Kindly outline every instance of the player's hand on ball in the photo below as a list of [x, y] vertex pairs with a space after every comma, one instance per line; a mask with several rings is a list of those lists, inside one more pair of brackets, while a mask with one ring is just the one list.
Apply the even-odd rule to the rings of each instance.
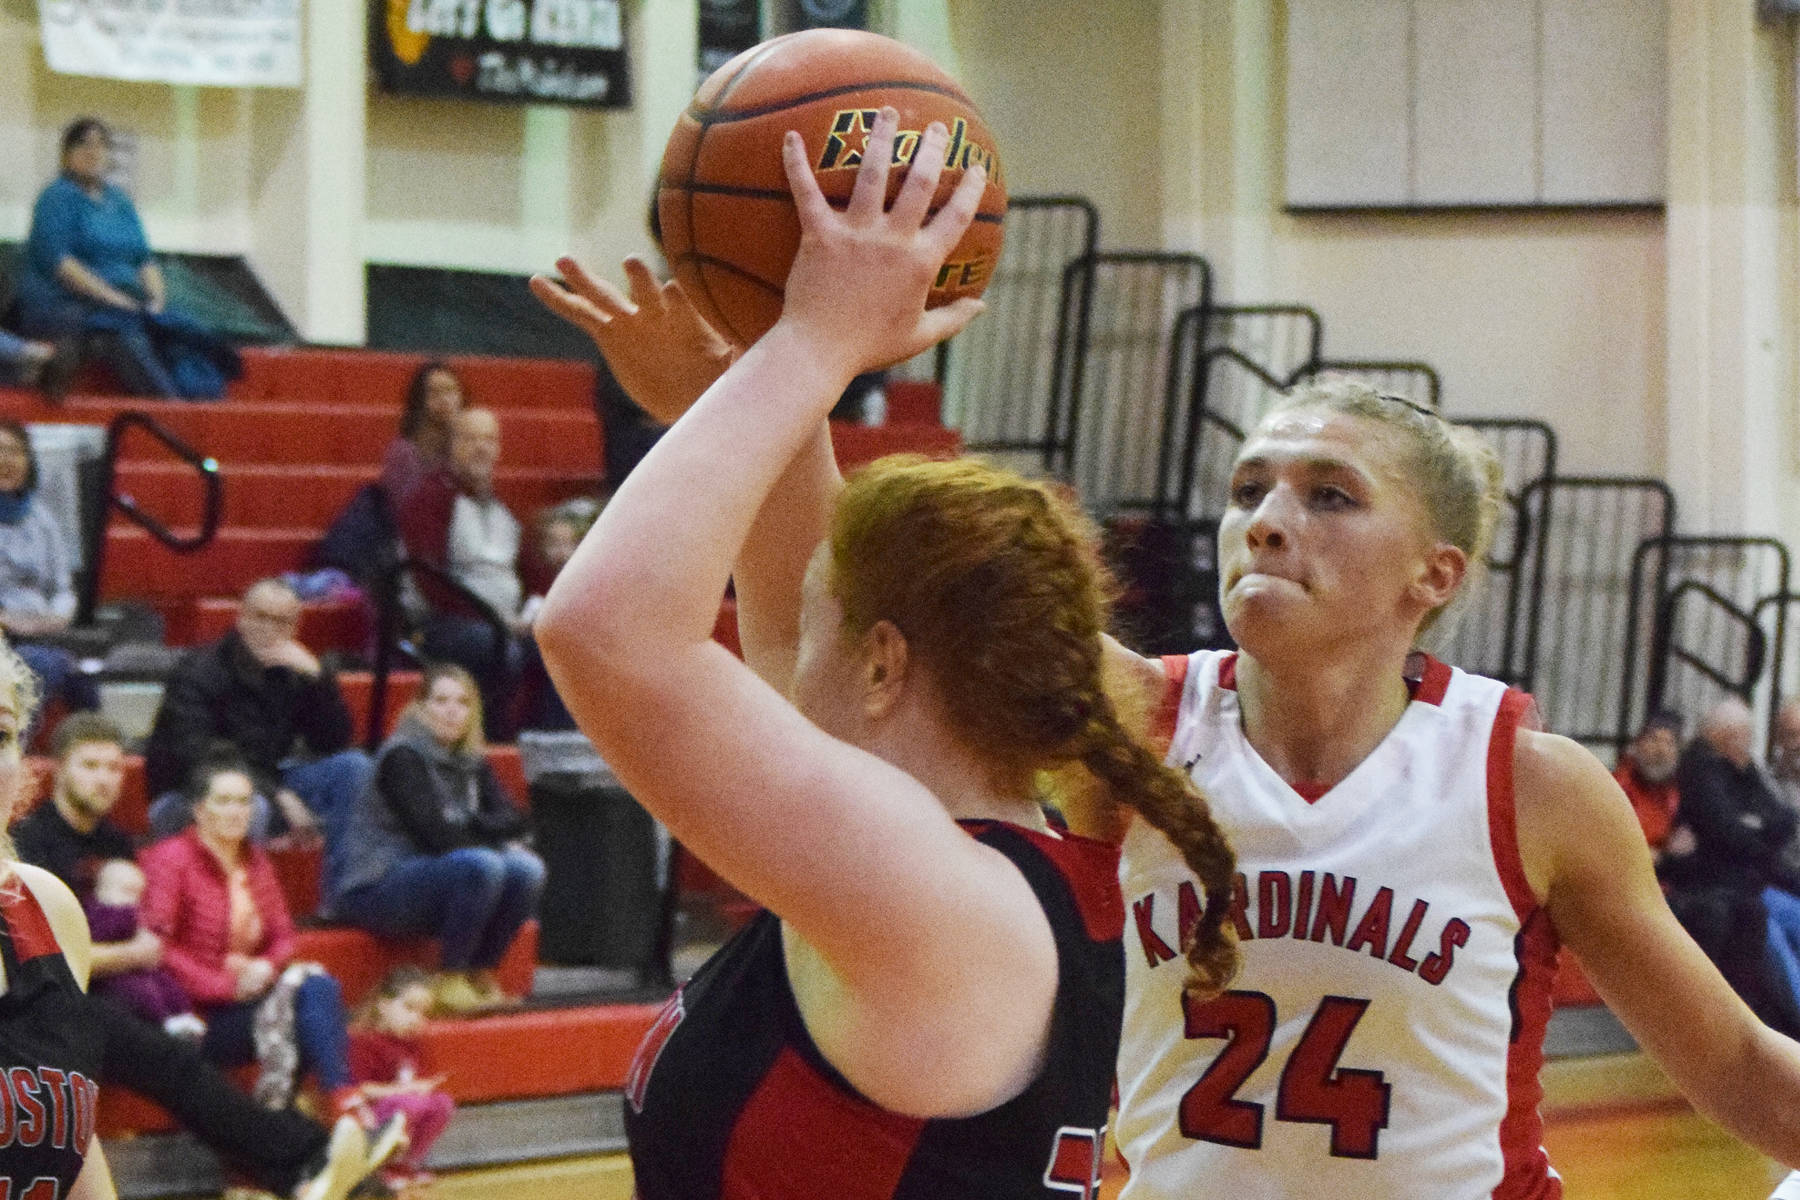
[[933, 217], [928, 210], [943, 168], [949, 134], [941, 123], [933, 122], [924, 133], [905, 180], [891, 207], [883, 209], [898, 124], [896, 109], [882, 108], [869, 138], [847, 208], [840, 214], [829, 205], [817, 184], [800, 135], [789, 131], [782, 144], [784, 164], [802, 229], [800, 247], [787, 281], [781, 323], [803, 332], [815, 344], [841, 356], [847, 377], [902, 361], [957, 333], [982, 309], [981, 301], [967, 297], [929, 311], [925, 301], [936, 275], [973, 220], [986, 183], [985, 170], [978, 165], [967, 168], [947, 204]]
[[571, 256], [557, 259], [562, 284], [540, 275], [530, 279], [531, 290], [550, 310], [586, 332], [600, 350], [614, 376], [626, 393], [656, 420], [668, 425], [680, 417], [728, 367], [739, 351], [700, 317], [677, 281], [659, 283], [646, 263], [634, 254], [622, 263], [630, 295], [604, 279], [595, 278]]

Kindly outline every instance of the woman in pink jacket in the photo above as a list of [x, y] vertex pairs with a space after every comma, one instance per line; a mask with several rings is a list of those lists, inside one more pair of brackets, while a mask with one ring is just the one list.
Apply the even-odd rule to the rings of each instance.
[[270, 861], [248, 838], [253, 786], [244, 764], [232, 759], [208, 759], [196, 769], [193, 780], [195, 825], [144, 850], [140, 859], [147, 878], [141, 922], [164, 940], [163, 964], [186, 989], [208, 1026], [201, 1048], [209, 1059], [228, 1066], [257, 1060], [257, 1024], [269, 1026], [273, 1008], [291, 998], [293, 1031], [301, 1070], [310, 1070], [330, 1097], [334, 1113], [365, 1114], [348, 1069], [346, 1019], [338, 981], [320, 970], [307, 973], [286, 997], [271, 997], [295, 950], [293, 922]]

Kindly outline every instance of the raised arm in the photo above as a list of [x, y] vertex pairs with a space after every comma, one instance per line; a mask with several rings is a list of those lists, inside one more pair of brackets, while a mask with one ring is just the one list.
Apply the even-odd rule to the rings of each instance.
[[[1031, 889], [1007, 860], [964, 835], [923, 785], [883, 760], [828, 735], [710, 638], [718, 597], [762, 507], [855, 373], [909, 356], [958, 330], [978, 309], [971, 304], [924, 311], [930, 280], [971, 217], [984, 180], [972, 171], [936, 218], [924, 222], [947, 136], [934, 126], [891, 210], [881, 208], [889, 155], [871, 153], [848, 210], [835, 214], [819, 195], [795, 136], [783, 150], [806, 230], [780, 322], [713, 385], [628, 478], [551, 588], [536, 627], [545, 662], [576, 719], [630, 791], [717, 871], [770, 908], [819, 956], [873, 1036], [908, 1050], [910, 1078], [870, 1096], [899, 1108], [898, 1095], [962, 1099], [981, 1092], [966, 1061], [996, 1053], [961, 1029], [985, 1020], [988, 1044], [1030, 1025], [1024, 1009], [1050, 993], [1017, 981], [1042, 978], [1053, 992], [1054, 947]], [[896, 118], [887, 110], [871, 142], [892, 138]], [[536, 279], [533, 286], [554, 307], [555, 285]]]
[[1520, 847], [1529, 882], [1609, 1007], [1698, 1109], [1744, 1141], [1791, 1166], [1800, 1166], [1800, 1045], [1763, 1026], [1674, 919], [1656, 882], [1646, 844], [1623, 792], [1597, 760], [1574, 742], [1547, 734], [1521, 732], [1514, 756]]
[[[548, 306], [592, 337], [625, 392], [657, 421], [674, 423], [741, 353], [703, 320], [676, 281], [658, 283], [642, 258], [625, 259], [626, 291], [592, 275], [571, 258], [557, 263], [567, 287], [540, 291]], [[841, 483], [827, 423], [821, 419], [765, 499], [733, 569], [740, 643], [751, 668], [780, 693], [788, 692], [797, 644], [801, 581], [813, 551], [825, 535]]]

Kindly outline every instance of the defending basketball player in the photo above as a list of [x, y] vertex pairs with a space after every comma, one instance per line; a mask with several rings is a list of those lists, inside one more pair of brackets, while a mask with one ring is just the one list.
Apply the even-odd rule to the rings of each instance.
[[1572, 741], [1533, 730], [1528, 697], [1413, 652], [1421, 633], [1456, 596], [1488, 545], [1500, 500], [1497, 463], [1475, 438], [1430, 413], [1348, 382], [1301, 387], [1248, 438], [1237, 460], [1218, 541], [1223, 610], [1238, 649], [1154, 662], [1118, 651], [1118, 664], [1168, 716], [1169, 760], [1188, 769], [1238, 847], [1241, 879], [1233, 912], [1245, 965], [1231, 992], [1199, 1004], [1167, 964], [1196, 885], [1154, 831], [1124, 822], [1122, 883], [1132, 914], [1117, 1137], [1131, 1171], [1127, 1200], [1185, 1197], [1199, 1184], [1236, 1197], [1318, 1196], [1554, 1198], [1562, 1188], [1541, 1147], [1537, 1075], [1558, 940], [1572, 946], [1607, 1004], [1699, 1109], [1757, 1148], [1790, 1164], [1800, 1162], [1800, 1047], [1760, 1025], [1670, 916], [1628, 803], [1599, 761]]
[[[1458, 594], [1489, 541], [1500, 498], [1492, 460], [1464, 430], [1368, 390], [1336, 385], [1303, 390], [1259, 428], [1241, 453], [1219, 547], [1225, 614], [1239, 651], [1158, 662], [1114, 646], [1109, 666], [1129, 710], [1159, 714], [1171, 761], [1190, 770], [1237, 846], [1243, 882], [1231, 915], [1246, 963], [1231, 993], [1205, 1004], [1191, 998], [1179, 960], [1183, 927], [1211, 903], [1161, 837], [1103, 802], [1073, 807], [1078, 829], [1124, 843], [1125, 900], [1131, 913], [1119, 1128], [1131, 1200], [1184, 1196], [1203, 1186], [1233, 1196], [1556, 1197], [1561, 1187], [1540, 1146], [1537, 1074], [1557, 941], [1571, 945], [1611, 1007], [1700, 1109], [1755, 1147], [1793, 1165], [1800, 1157], [1800, 1048], [1757, 1023], [1667, 912], [1629, 806], [1598, 761], [1571, 741], [1531, 730], [1527, 698], [1412, 653], [1421, 633]], [[589, 327], [638, 399], [666, 419], [679, 412], [731, 351], [637, 263], [630, 298], [589, 281], [598, 317]], [[812, 457], [797, 459], [760, 518], [751, 547], [800, 555], [835, 494], [827, 439], [818, 435]], [[792, 598], [740, 581], [740, 622], [778, 643]]]
[[[638, 1053], [626, 1088], [635, 1185], [644, 1200], [730, 1195], [1042, 1199], [1047, 1189], [1085, 1193], [1096, 1184], [1122, 1000], [1123, 967], [1115, 850], [1048, 830], [1031, 784], [1038, 767], [1077, 760], [1175, 834], [1214, 892], [1228, 891], [1231, 854], [1184, 779], [1127, 736], [1100, 687], [1105, 607], [1089, 529], [1047, 489], [975, 464], [884, 460], [839, 492], [823, 418], [852, 375], [908, 357], [962, 327], [978, 308], [973, 300], [926, 312], [926, 289], [972, 215], [984, 180], [968, 170], [944, 209], [926, 221], [948, 134], [932, 124], [890, 211], [882, 210], [891, 153], [867, 153], [846, 212], [828, 207], [792, 134], [782, 151], [804, 231], [780, 321], [711, 386], [624, 484], [550, 591], [536, 629], [548, 666], [576, 718], [629, 789], [714, 869], [769, 907], [673, 997]], [[676, 289], [664, 293], [634, 271], [644, 325], [625, 320], [620, 297], [564, 262], [574, 293], [534, 279], [540, 298], [593, 333], [625, 379], [665, 378], [614, 343], [620, 331], [685, 328], [701, 356], [717, 352]], [[1231, 941], [1219, 921], [1201, 925], [1192, 954], [1196, 987], [1218, 990], [1235, 964]], [[734, 558], [740, 599], [754, 615], [742, 627], [748, 667], [709, 638]], [[882, 110], [870, 146], [893, 146], [897, 116]]]

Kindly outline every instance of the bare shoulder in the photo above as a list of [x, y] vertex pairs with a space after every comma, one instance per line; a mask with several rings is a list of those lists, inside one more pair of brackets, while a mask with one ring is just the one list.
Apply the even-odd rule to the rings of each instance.
[[1520, 853], [1529, 883], [1540, 900], [1547, 900], [1558, 879], [1567, 876], [1573, 860], [1624, 854], [1647, 855], [1641, 831], [1625, 797], [1608, 770], [1592, 752], [1570, 738], [1538, 731], [1520, 730], [1513, 753], [1515, 813]]
[[1168, 684], [1168, 671], [1160, 658], [1144, 656], [1130, 649], [1108, 635], [1104, 640], [1104, 656], [1103, 667], [1107, 690], [1121, 710], [1121, 716], [1129, 726], [1141, 732], [1147, 730], [1149, 717], [1154, 713]]
[[74, 895], [62, 881], [49, 872], [33, 865], [15, 862], [12, 866], [14, 873], [38, 902], [78, 983], [86, 988], [91, 950], [91, 938], [84, 913]]

